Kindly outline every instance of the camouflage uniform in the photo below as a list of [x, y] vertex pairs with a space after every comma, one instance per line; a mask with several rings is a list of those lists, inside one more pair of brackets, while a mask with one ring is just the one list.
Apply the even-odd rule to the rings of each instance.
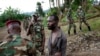
[[[42, 32], [44, 29], [43, 25], [40, 22], [35, 22], [34, 23], [30, 25], [28, 32], [29, 32], [29, 34], [31, 34], [31, 39], [33, 41], [33, 44], [35, 44], [36, 49], [38, 52], [37, 55], [40, 53], [43, 54], [44, 49], [43, 49], [44, 47], [43, 47], [43, 43], [44, 41], [43, 40], [45, 38], [43, 37], [43, 33]], [[42, 47], [43, 47], [43, 48]]]
[[76, 34], [76, 25], [74, 24], [74, 20], [72, 18], [72, 11], [73, 10], [69, 9], [67, 14], [67, 18], [69, 21], [69, 26], [68, 33], [70, 36], [70, 31], [73, 26], [74, 28], [74, 34]]
[[44, 50], [41, 48], [45, 48], [43, 46], [43, 41], [44, 43], [43, 39], [44, 39], [42, 31], [44, 30], [43, 25], [38, 22], [36, 23], [34, 23], [35, 36], [35, 38], [33, 38], [33, 43], [37, 44], [35, 46], [37, 49], [38, 50], [41, 52], [41, 55]]
[[79, 9], [77, 11], [77, 17], [79, 18], [80, 22], [80, 27], [79, 27], [81, 31], [82, 29], [81, 26], [82, 28], [82, 23], [83, 23], [87, 26], [89, 31], [91, 31], [91, 29], [88, 23], [86, 22], [85, 13], [82, 9], [80, 6]]
[[[19, 55], [17, 56], [25, 55], [30, 56], [27, 54], [30, 54], [26, 51], [30, 49], [31, 50], [32, 49], [34, 45], [31, 43], [33, 42], [27, 41], [27, 44], [25, 45], [21, 45], [24, 44], [23, 40], [25, 40], [20, 37], [22, 36], [16, 35], [12, 35], [14, 36], [9, 36], [13, 38], [12, 39], [11, 41], [8, 41], [0, 46], [1, 49], [4, 49], [0, 52], [0, 56], [12, 56]], [[26, 43], [26, 40], [25, 41]], [[23, 49], [23, 47], [24, 47], [24, 48]], [[26, 48], [25, 49], [25, 47], [26, 47]], [[32, 52], [31, 53], [32, 55]]]

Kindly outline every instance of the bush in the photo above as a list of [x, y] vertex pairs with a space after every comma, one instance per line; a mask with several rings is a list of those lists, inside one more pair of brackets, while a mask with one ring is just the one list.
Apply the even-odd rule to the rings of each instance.
[[[96, 19], [92, 19], [92, 20], [88, 22], [90, 26], [92, 29], [93, 30], [99, 30], [100, 32], [100, 26], [99, 28], [100, 24], [100, 19], [98, 18], [94, 18]], [[83, 27], [83, 31], [86, 32], [88, 30], [87, 27]]]
[[57, 15], [58, 14], [58, 10], [56, 6], [55, 8], [51, 8], [51, 10], [49, 10], [48, 15], [48, 16], [53, 15]]
[[0, 22], [0, 27], [3, 27], [4, 25], [4, 23]]
[[4, 11], [0, 16], [0, 25], [3, 26], [5, 22], [9, 19], [14, 19], [21, 20], [25, 18], [27, 16], [28, 17], [30, 15], [21, 14], [19, 10], [18, 9], [14, 9], [10, 7], [9, 7], [5, 10]]

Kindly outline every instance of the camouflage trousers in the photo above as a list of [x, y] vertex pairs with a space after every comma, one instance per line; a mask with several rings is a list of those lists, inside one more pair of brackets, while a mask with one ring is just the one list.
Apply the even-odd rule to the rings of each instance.
[[42, 52], [38, 49], [36, 47], [35, 50], [34, 56], [43, 56]]
[[[30, 38], [33, 43], [35, 51], [34, 56], [45, 56], [43, 54], [43, 50], [39, 50], [41, 49], [41, 43], [43, 42], [37, 43], [35, 38], [32, 34], [30, 37]], [[38, 45], [39, 45], [39, 46], [38, 47]]]

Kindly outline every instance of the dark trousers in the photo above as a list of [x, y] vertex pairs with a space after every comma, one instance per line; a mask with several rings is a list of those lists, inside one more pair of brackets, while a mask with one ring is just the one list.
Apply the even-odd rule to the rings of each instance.
[[91, 29], [85, 18], [80, 18], [80, 26], [79, 27], [81, 31], [82, 29], [82, 23], [84, 23], [87, 27], [90, 32], [91, 30]]
[[76, 33], [76, 25], [74, 23], [70, 23], [69, 25], [68, 32], [69, 36], [70, 35], [70, 31], [72, 27], [74, 28], [73, 31], [75, 35]]

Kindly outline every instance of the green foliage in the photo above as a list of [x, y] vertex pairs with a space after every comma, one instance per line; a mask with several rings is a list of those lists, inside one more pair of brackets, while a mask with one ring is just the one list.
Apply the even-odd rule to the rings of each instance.
[[94, 6], [92, 6], [93, 0], [87, 0], [87, 2], [88, 2], [86, 7], [86, 11], [90, 9], [90, 8]]
[[[98, 20], [93, 20], [91, 23], [92, 30], [100, 30], [100, 26], [99, 28], [100, 24], [100, 19]], [[93, 22], [93, 23], [92, 24], [92, 22]]]
[[63, 23], [67, 22], [67, 17], [66, 16], [62, 18], [61, 21]]
[[2, 14], [0, 16], [0, 26], [4, 26], [4, 23], [9, 19], [15, 19], [20, 20], [24, 19], [25, 16], [29, 16], [28, 15], [22, 14], [21, 15], [20, 10], [11, 8], [12, 7], [7, 7], [9, 8], [6, 8]]
[[50, 11], [49, 9], [48, 16], [53, 15], [57, 15], [58, 11], [57, 7], [54, 7], [53, 9], [52, 7]]
[[[82, 0], [75, 0], [74, 1], [72, 5], [71, 4], [71, 3], [73, 0], [72, 1], [70, 0], [65, 0], [65, 1], [63, 5], [66, 9], [67, 6], [67, 8], [71, 7], [75, 12], [80, 4], [81, 6], [82, 4]], [[87, 5], [86, 10], [87, 10], [91, 7], [93, 0], [87, 0]]]
[[[99, 28], [100, 24], [100, 18], [99, 20], [100, 17], [96, 17], [98, 18], [95, 18], [91, 20], [88, 21], [90, 22], [88, 22], [90, 26], [92, 29], [92, 31], [95, 30], [99, 31], [98, 30], [100, 31], [100, 26]], [[83, 27], [83, 32], [87, 32], [88, 30], [86, 26], [84, 28], [84, 24]]]
[[94, 14], [90, 13], [92, 14], [88, 13], [86, 14], [86, 18], [88, 18], [92, 16], [94, 16]]
[[47, 17], [44, 17], [43, 22], [44, 27], [48, 26], [47, 25]]
[[70, 4], [69, 0], [64, 0], [64, 5], [63, 3], [64, 8], [68, 8]]
[[4, 25], [4, 23], [0, 22], [0, 27], [3, 27]]

